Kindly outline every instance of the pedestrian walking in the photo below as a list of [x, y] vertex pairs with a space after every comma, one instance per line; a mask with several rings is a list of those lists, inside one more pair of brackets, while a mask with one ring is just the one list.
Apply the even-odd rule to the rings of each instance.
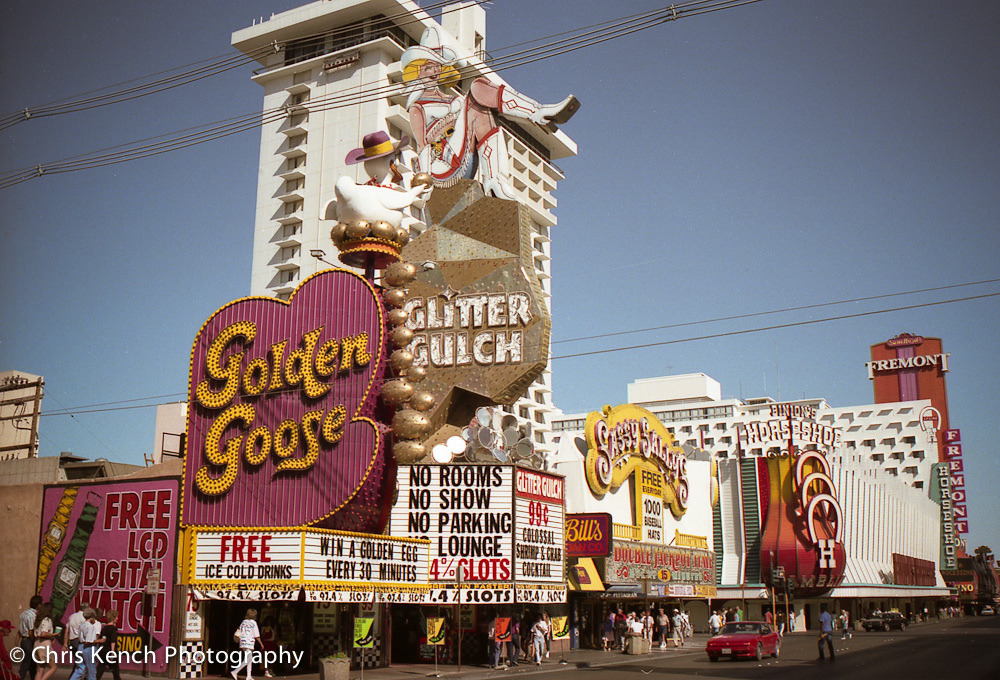
[[40, 605], [37, 610], [33, 635], [34, 642], [32, 651], [36, 666], [36, 680], [47, 680], [53, 676], [57, 669], [52, 648], [52, 641], [56, 636], [54, 624], [52, 619], [53, 611], [52, 604], [47, 602]]
[[683, 619], [678, 609], [674, 609], [672, 621], [673, 627], [673, 639], [675, 647], [683, 647], [684, 642], [683, 633], [684, 628]]
[[626, 618], [621, 609], [618, 610], [615, 616], [615, 625], [614, 629], [615, 637], [615, 651], [624, 651], [624, 643], [627, 632], [627, 627]]
[[539, 617], [531, 629], [532, 635], [532, 640], [536, 665], [540, 667], [545, 650], [545, 639], [549, 632], [547, 624], [544, 617]]
[[[93, 609], [88, 607], [81, 612], [85, 620], [78, 626], [78, 656], [80, 660], [74, 668], [69, 680], [81, 680], [85, 677], [89, 680], [96, 680], [96, 656], [97, 648], [103, 640], [100, 636], [101, 627], [97, 620], [97, 612]], [[40, 678], [37, 680], [46, 680], [46, 678]]]
[[260, 631], [256, 620], [258, 613], [256, 609], [251, 608], [246, 611], [245, 618], [234, 633], [234, 639], [238, 644], [241, 652], [239, 665], [233, 668], [231, 675], [234, 680], [238, 680], [239, 672], [245, 668], [247, 680], [252, 680], [252, 653], [256, 645], [260, 643]]
[[547, 612], [543, 612], [543, 618], [546, 624], [545, 647], [545, 658], [550, 658], [552, 635], [552, 625], [551, 620]]
[[717, 610], [713, 610], [712, 615], [710, 616], [708, 621], [712, 637], [718, 635], [722, 625], [722, 620]]
[[110, 611], [106, 616], [106, 621], [101, 629], [100, 635], [104, 641], [101, 648], [97, 670], [97, 680], [101, 680], [104, 673], [110, 669], [114, 680], [121, 680], [119, 665], [117, 657], [118, 649], [118, 612]]
[[666, 614], [663, 608], [660, 608], [657, 618], [658, 632], [658, 636], [660, 643], [660, 649], [666, 649], [666, 639], [669, 632], [669, 618]]
[[842, 610], [840, 615], [838, 618], [841, 630], [841, 639], [843, 640], [852, 637], [849, 628], [849, 616], [847, 610]]
[[16, 680], [18, 677], [14, 671], [6, 644], [6, 636], [15, 631], [15, 626], [7, 619], [0, 621], [0, 680]]
[[510, 635], [507, 644], [507, 653], [509, 662], [511, 666], [517, 666], [520, 655], [520, 638], [521, 634], [520, 627], [520, 618], [517, 614], [513, 614], [511, 621]]
[[[261, 648], [265, 655], [269, 652], [275, 652], [276, 650], [274, 619], [270, 616], [262, 620], [261, 631]], [[270, 668], [265, 665], [263, 669], [266, 678], [272, 678], [273, 674]], [[262, 658], [262, 666], [265, 662]]]
[[818, 640], [819, 661], [824, 661], [824, 643], [828, 649], [831, 662], [835, 660], [835, 655], [832, 642], [833, 624], [832, 616], [827, 610], [827, 606], [825, 603], [821, 605], [821, 612], [819, 616], [820, 630], [820, 634]]
[[35, 678], [36, 670], [32, 654], [34, 646], [34, 632], [37, 615], [37, 608], [42, 605], [42, 597], [35, 595], [30, 598], [29, 607], [21, 612], [18, 619], [19, 646], [22, 652], [22, 660], [19, 669], [20, 680], [27, 680]]
[[615, 635], [614, 631], [615, 627], [615, 614], [613, 611], [608, 613], [607, 618], [603, 621], [602, 635], [603, 651], [610, 651], [614, 643], [614, 639]]

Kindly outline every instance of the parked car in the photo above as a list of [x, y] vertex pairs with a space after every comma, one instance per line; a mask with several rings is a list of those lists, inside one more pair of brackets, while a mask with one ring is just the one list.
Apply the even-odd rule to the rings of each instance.
[[980, 615], [997, 615], [997, 611], [991, 606], [987, 605], [980, 610]]
[[722, 658], [748, 657], [760, 660], [766, 653], [778, 658], [780, 652], [780, 637], [772, 626], [764, 622], [747, 621], [729, 623], [725, 624], [718, 635], [710, 639], [706, 646], [706, 653], [710, 661], [714, 662]]
[[905, 616], [898, 612], [891, 611], [874, 615], [861, 621], [862, 627], [867, 631], [884, 631], [897, 630], [904, 631], [907, 625], [907, 620]]

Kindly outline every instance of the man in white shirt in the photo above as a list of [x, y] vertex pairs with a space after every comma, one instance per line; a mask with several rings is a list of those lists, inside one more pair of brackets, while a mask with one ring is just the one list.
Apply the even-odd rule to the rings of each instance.
[[708, 621], [711, 631], [712, 636], [718, 635], [721, 628], [722, 622], [721, 618], [718, 611], [713, 611]]
[[531, 628], [532, 640], [535, 655], [536, 665], [540, 666], [542, 657], [545, 650], [545, 639], [549, 632], [549, 628], [544, 618], [540, 617]]
[[26, 680], [33, 679], [37, 668], [32, 655], [34, 644], [34, 630], [36, 623], [37, 608], [42, 604], [42, 598], [36, 594], [29, 600], [29, 607], [20, 613], [18, 620], [19, 646], [24, 654], [19, 670], [20, 680]]
[[101, 626], [97, 621], [96, 612], [89, 607], [81, 612], [85, 620], [79, 625], [78, 654], [80, 660], [74, 668], [69, 680], [83, 680], [84, 674], [88, 680], [96, 680], [96, 669], [95, 656], [97, 647], [104, 639], [99, 637]]
[[90, 608], [89, 602], [82, 602], [79, 609], [70, 616], [67, 622], [65, 634], [64, 645], [69, 648], [72, 652], [76, 652], [79, 644], [79, 633], [81, 624], [87, 621], [83, 613]]

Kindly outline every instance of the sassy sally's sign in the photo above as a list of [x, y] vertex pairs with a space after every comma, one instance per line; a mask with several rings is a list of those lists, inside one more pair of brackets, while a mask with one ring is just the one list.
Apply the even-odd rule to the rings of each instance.
[[585, 430], [588, 451], [585, 461], [585, 472], [588, 485], [595, 496], [600, 497], [619, 488], [636, 472], [648, 471], [655, 479], [655, 487], [662, 503], [678, 518], [686, 512], [688, 504], [689, 484], [685, 454], [675, 443], [673, 437], [653, 414], [645, 409], [629, 404], [613, 407], [605, 406], [602, 412], [591, 412], [586, 419]]

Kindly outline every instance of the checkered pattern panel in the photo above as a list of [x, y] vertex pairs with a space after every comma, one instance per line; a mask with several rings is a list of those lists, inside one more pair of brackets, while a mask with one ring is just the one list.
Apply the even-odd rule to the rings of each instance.
[[194, 678], [199, 678], [203, 676], [203, 668], [202, 664], [194, 660], [203, 661], [204, 643], [201, 641], [184, 641], [181, 645], [178, 668], [178, 677], [182, 680], [186, 680]]
[[382, 648], [382, 643], [381, 639], [375, 638], [373, 647], [369, 649], [354, 649], [352, 656], [352, 664], [359, 664], [363, 662], [365, 668], [376, 668], [381, 666]]
[[313, 636], [312, 642], [314, 657], [320, 659], [333, 655], [339, 651], [339, 640], [337, 635], [330, 633], [318, 633]]

